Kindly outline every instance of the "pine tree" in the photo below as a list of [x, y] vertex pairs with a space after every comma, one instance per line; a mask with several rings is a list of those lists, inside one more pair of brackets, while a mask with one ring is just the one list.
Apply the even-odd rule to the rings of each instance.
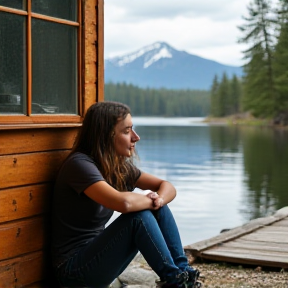
[[270, 0], [254, 0], [247, 6], [249, 15], [248, 17], [243, 17], [246, 23], [238, 28], [244, 33], [244, 37], [238, 42], [243, 43], [250, 43], [250, 48], [244, 51], [245, 57], [243, 57], [249, 61], [244, 65], [245, 76], [244, 77], [244, 91], [245, 95], [243, 101], [244, 109], [249, 109], [255, 116], [262, 117], [272, 117], [276, 112], [276, 97], [272, 65], [272, 61], [275, 37], [274, 32], [277, 21], [275, 14], [271, 13], [272, 9]]
[[280, 8], [278, 12], [280, 25], [280, 32], [277, 45], [276, 45], [274, 57], [274, 65], [273, 65], [275, 77], [275, 86], [277, 94], [277, 117], [283, 117], [288, 118], [288, 5], [287, 0], [283, 1], [280, 1]]
[[231, 100], [231, 114], [238, 113], [240, 112], [240, 102], [242, 90], [241, 87], [241, 83], [237, 76], [235, 75], [233, 75], [232, 79], [230, 82], [230, 90], [231, 96], [230, 94]]
[[211, 107], [210, 111], [211, 116], [213, 116], [217, 117], [219, 115], [218, 98], [218, 92], [219, 86], [218, 77], [219, 76], [215, 75], [213, 81], [210, 92], [211, 96], [211, 102], [210, 107]]
[[226, 73], [223, 73], [223, 75], [221, 81], [219, 85], [218, 94], [217, 101], [218, 99], [219, 115], [221, 117], [226, 116], [230, 114], [229, 107], [230, 89], [229, 80]]
[[253, 115], [257, 117], [270, 116], [274, 111], [274, 104], [273, 99], [270, 95], [269, 90], [269, 84], [267, 80], [266, 82], [262, 79], [266, 79], [267, 74], [265, 69], [263, 68], [265, 65], [265, 52], [262, 46], [258, 44], [258, 52], [254, 54], [248, 65], [244, 65], [244, 70], [245, 74], [244, 81], [242, 104], [244, 111], [252, 111]]

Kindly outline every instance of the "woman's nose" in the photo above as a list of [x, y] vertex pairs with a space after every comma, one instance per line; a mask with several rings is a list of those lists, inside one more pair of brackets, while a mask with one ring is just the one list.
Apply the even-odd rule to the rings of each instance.
[[140, 140], [140, 136], [133, 130], [132, 131], [132, 141], [135, 142], [136, 142]]

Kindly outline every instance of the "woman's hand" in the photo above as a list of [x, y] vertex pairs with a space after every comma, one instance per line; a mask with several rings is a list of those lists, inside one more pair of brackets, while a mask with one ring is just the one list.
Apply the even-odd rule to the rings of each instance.
[[156, 210], [162, 207], [164, 203], [164, 202], [163, 198], [158, 195], [157, 193], [153, 192], [149, 192], [146, 196], [152, 200], [153, 202], [153, 206], [155, 211]]
[[169, 182], [156, 177], [150, 174], [146, 173], [142, 171], [140, 176], [136, 183], [136, 187], [144, 191], [148, 190], [153, 191], [158, 193], [149, 192], [147, 195], [153, 202], [153, 210], [156, 210], [165, 205], [169, 203], [175, 198], [176, 194], [176, 190], [174, 186], [170, 183]]

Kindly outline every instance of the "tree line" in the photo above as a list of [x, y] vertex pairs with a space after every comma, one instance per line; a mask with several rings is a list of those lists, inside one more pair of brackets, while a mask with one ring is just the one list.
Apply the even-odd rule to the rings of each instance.
[[131, 109], [134, 116], [152, 116], [175, 117], [199, 117], [208, 116], [210, 109], [210, 92], [203, 90], [184, 90], [164, 89], [140, 88], [131, 84], [123, 83], [105, 83], [105, 100], [110, 101], [118, 101], [127, 104]]
[[272, 0], [252, 0], [247, 7], [248, 16], [243, 18], [244, 24], [238, 27], [243, 34], [238, 43], [245, 43], [249, 46], [243, 53], [244, 62], [243, 69], [244, 73], [242, 78], [233, 77], [229, 80], [225, 72], [221, 77], [215, 75], [210, 91], [188, 90], [180, 90], [141, 88], [125, 83], [106, 83], [105, 88], [105, 99], [110, 100], [120, 101], [129, 105], [135, 115], [144, 116], [204, 116], [211, 115], [217, 117], [221, 117], [241, 112], [249, 112], [257, 118], [273, 118], [275, 123], [288, 124], [288, 0], [278, 0], [272, 5]]
[[242, 92], [242, 80], [235, 75], [229, 80], [225, 72], [220, 80], [217, 75], [214, 78], [211, 89], [211, 106], [210, 115], [217, 117], [222, 117], [234, 114], [239, 113], [240, 109], [240, 104]]
[[[211, 114], [214, 116], [223, 116], [238, 112], [249, 111], [255, 116], [261, 118], [273, 118], [275, 122], [281, 122], [288, 125], [288, 19], [288, 0], [278, 0], [273, 7], [271, 0], [252, 0], [248, 6], [248, 16], [243, 18], [245, 23], [238, 27], [243, 34], [239, 42], [248, 44], [248, 48], [243, 53], [245, 62], [243, 79], [238, 79], [238, 85], [235, 78], [228, 80], [224, 75], [221, 81], [214, 80], [211, 90]], [[240, 86], [237, 89], [232, 85]], [[225, 101], [222, 104], [218, 101]], [[239, 97], [239, 89], [241, 92]], [[233, 96], [236, 99], [232, 100]]]

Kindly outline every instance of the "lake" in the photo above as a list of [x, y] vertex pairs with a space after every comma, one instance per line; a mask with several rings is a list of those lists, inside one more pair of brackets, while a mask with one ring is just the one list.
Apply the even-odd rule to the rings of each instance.
[[281, 208], [288, 205], [288, 132], [265, 127], [252, 127], [217, 125], [210, 125], [202, 122], [203, 118], [151, 118], [133, 117], [134, 128], [141, 138], [136, 147], [140, 158], [138, 165], [142, 170], [167, 180], [174, 184], [177, 190], [177, 197], [169, 204], [178, 225], [183, 245], [187, 245], [218, 235], [222, 229], [231, 228], [241, 225], [252, 219], [269, 215]]

